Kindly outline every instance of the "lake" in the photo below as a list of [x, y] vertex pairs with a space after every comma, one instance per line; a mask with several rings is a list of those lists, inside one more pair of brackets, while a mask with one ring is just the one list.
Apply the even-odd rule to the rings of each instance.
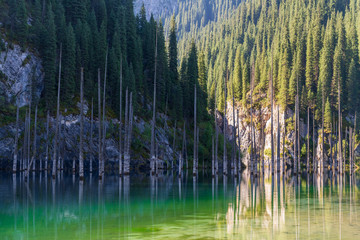
[[360, 239], [360, 212], [359, 175], [340, 175], [327, 172], [321, 175], [304, 173], [300, 176], [295, 176], [290, 173], [272, 176], [266, 172], [263, 176], [253, 177], [246, 170], [239, 176], [219, 176], [213, 179], [210, 172], [200, 170], [198, 176], [194, 178], [191, 171], [182, 173], [183, 178], [179, 179], [176, 172], [164, 172], [157, 176], [136, 174], [124, 177], [107, 176], [100, 182], [96, 175], [87, 175], [84, 182], [79, 182], [78, 176], [62, 173], [54, 181], [49, 174], [41, 173], [31, 174], [28, 182], [24, 182], [22, 174], [12, 175], [2, 174], [0, 178], [0, 239], [309, 239]]

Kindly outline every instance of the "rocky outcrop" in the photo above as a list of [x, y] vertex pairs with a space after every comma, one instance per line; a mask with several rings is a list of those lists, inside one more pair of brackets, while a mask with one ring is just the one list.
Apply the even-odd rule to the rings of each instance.
[[[253, 124], [255, 127], [255, 138], [256, 148], [262, 148], [261, 152], [265, 153], [264, 154], [265, 165], [269, 165], [271, 158], [271, 109], [267, 106], [265, 106], [260, 109], [253, 109]], [[249, 151], [251, 143], [251, 136], [250, 111], [240, 105], [235, 105], [235, 126], [237, 126], [237, 117], [239, 117], [241, 147], [242, 153], [242, 161], [245, 166], [249, 166], [250, 156]], [[287, 163], [290, 167], [293, 163], [293, 157], [294, 153], [293, 149], [294, 135], [294, 131], [292, 121], [294, 113], [291, 109], [287, 109], [285, 112], [280, 109], [279, 115], [280, 123], [281, 157], [283, 151], [282, 146], [284, 130], [285, 130], [284, 119], [284, 113], [285, 115], [285, 121], [287, 122], [287, 126], [285, 138], [285, 152]], [[228, 102], [227, 109], [227, 126], [226, 133], [229, 140], [232, 141], [233, 137], [233, 117], [234, 119], [232, 103]], [[278, 115], [277, 114], [278, 106], [274, 105], [274, 114], [273, 112], [274, 120], [274, 153], [276, 156], [277, 130]], [[307, 129], [303, 119], [300, 118], [300, 135], [301, 139], [305, 139]], [[218, 113], [217, 116], [217, 123], [219, 128], [223, 130], [223, 119], [222, 115]], [[236, 115], [237, 109], [240, 114]]]
[[[131, 169], [149, 169], [150, 135], [151, 123], [146, 122], [141, 118], [135, 116], [131, 156]], [[65, 167], [71, 168], [72, 159], [78, 159], [79, 149], [80, 116], [71, 114], [61, 118], [60, 148], [60, 152], [65, 161]], [[116, 119], [110, 119], [106, 124], [107, 134], [105, 155], [107, 170], [113, 170], [118, 167], [117, 163], [119, 154], [118, 147], [118, 131], [119, 121]], [[0, 127], [0, 169], [10, 169], [13, 155], [14, 138], [16, 133], [15, 124]], [[172, 134], [173, 130], [165, 124], [156, 128], [156, 141], [159, 145], [158, 154], [160, 161], [171, 166], [171, 162], [177, 154], [174, 152], [169, 140], [169, 138]], [[97, 166], [98, 152], [98, 122], [94, 121], [93, 136], [93, 145], [90, 144], [90, 133], [91, 125], [89, 117], [84, 119], [84, 145], [85, 167], [88, 166], [90, 157], [93, 156], [95, 168]], [[45, 128], [46, 119], [40, 119], [38, 127], [37, 147], [38, 151], [38, 159], [45, 159], [45, 145], [46, 141]], [[52, 141], [55, 133], [55, 119], [50, 117], [50, 152], [52, 151], [53, 145]], [[167, 118], [162, 114], [158, 114], [158, 121], [163, 122]], [[19, 148], [22, 149], [22, 135], [20, 135]], [[23, 132], [24, 124], [20, 124], [20, 134]], [[87, 105], [84, 109], [88, 109]]]
[[43, 79], [44, 75], [42, 71], [41, 59], [27, 49], [23, 50], [21, 46], [12, 43], [4, 42], [5, 46], [5, 51], [0, 52], [0, 95], [5, 97], [5, 101], [13, 103], [17, 102], [17, 104], [21, 107], [28, 104], [31, 98], [32, 88], [34, 92], [34, 94], [38, 99], [43, 89]]

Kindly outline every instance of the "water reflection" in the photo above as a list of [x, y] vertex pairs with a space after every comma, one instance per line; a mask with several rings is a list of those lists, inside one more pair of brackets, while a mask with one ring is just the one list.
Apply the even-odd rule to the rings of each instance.
[[266, 239], [351, 238], [360, 233], [358, 212], [360, 207], [359, 192], [359, 175], [345, 175], [330, 171], [325, 171], [321, 174], [313, 174], [293, 175], [289, 173], [272, 175], [268, 170], [256, 177], [246, 170], [240, 175], [216, 175], [212, 179], [211, 174], [204, 172], [193, 177], [186, 172], [179, 178], [175, 173], [160, 171], [157, 175], [111, 176], [98, 181], [92, 176], [87, 177], [87, 181], [81, 181], [76, 177], [64, 175], [53, 179], [47, 176], [47, 172], [31, 177], [30, 181], [23, 181], [24, 174], [4, 176], [0, 177], [0, 231], [5, 239], [107, 239], [111, 238], [128, 239], [166, 238], [170, 239], [203, 238]]

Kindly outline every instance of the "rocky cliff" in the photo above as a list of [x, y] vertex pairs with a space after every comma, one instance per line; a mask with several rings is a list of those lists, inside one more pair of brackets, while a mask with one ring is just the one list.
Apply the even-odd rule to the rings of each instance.
[[16, 103], [21, 107], [27, 105], [30, 100], [33, 91], [35, 97], [39, 98], [43, 88], [43, 76], [41, 60], [37, 55], [26, 48], [24, 50], [21, 46], [4, 41], [1, 36], [0, 41], [3, 41], [5, 47], [5, 51], [0, 51], [0, 95], [4, 97], [5, 102], [10, 103]]

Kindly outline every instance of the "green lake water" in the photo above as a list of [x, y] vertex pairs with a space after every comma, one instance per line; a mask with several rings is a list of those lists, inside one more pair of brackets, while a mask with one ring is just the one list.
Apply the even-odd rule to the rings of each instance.
[[60, 174], [55, 181], [48, 175], [36, 173], [31, 176], [26, 184], [21, 175], [1, 175], [0, 180], [0, 239], [174, 239], [360, 239], [360, 175], [351, 176], [347, 175], [341, 176], [328, 172], [322, 175], [304, 174], [300, 176], [294, 176], [289, 173], [284, 176], [272, 176], [268, 174], [256, 178], [244, 171], [241, 176], [232, 176], [212, 178], [207, 172], [200, 171], [198, 177], [194, 178], [191, 173], [184, 173], [180, 180], [175, 173], [165, 172], [156, 178], [145, 175], [135, 175], [120, 178], [116, 176], [108, 176], [100, 182], [96, 176], [86, 176], [84, 183], [80, 183], [77, 176]]

